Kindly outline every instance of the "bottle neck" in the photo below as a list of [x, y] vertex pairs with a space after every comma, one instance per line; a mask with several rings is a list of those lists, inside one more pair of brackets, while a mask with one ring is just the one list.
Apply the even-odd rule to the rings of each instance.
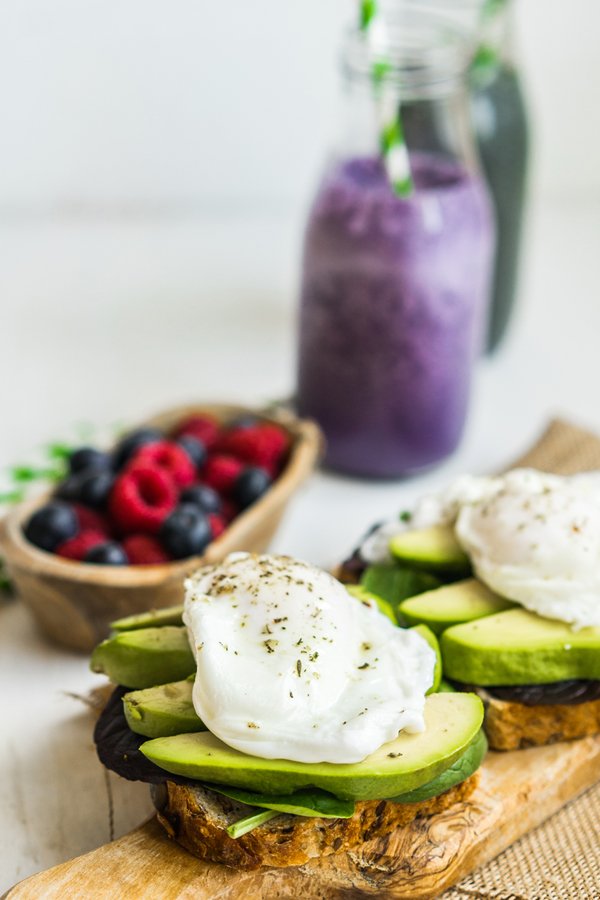
[[387, 22], [385, 40], [376, 46], [368, 46], [362, 34], [356, 30], [347, 34], [342, 57], [344, 110], [342, 138], [338, 156], [372, 156], [380, 153], [382, 107], [389, 120], [390, 108], [400, 122], [409, 154], [432, 154], [458, 163], [470, 170], [477, 170], [477, 156], [471, 123], [468, 96], [468, 78], [471, 50], [462, 30], [444, 20], [414, 11], [410, 13], [405, 12]]

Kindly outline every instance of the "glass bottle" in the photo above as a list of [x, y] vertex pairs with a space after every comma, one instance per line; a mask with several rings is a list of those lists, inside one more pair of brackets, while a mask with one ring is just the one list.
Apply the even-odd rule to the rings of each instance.
[[471, 72], [472, 111], [480, 158], [495, 208], [497, 223], [497, 245], [487, 349], [494, 350], [506, 332], [515, 304], [526, 192], [529, 149], [529, 133], [527, 113], [518, 69], [512, 53], [513, 0], [497, 0], [487, 15], [481, 18], [480, 43]]
[[478, 170], [464, 75], [470, 59], [460, 34], [429, 17], [413, 14], [389, 22], [383, 76], [403, 100], [396, 108], [403, 121], [414, 104], [430, 111], [436, 135], [407, 141], [414, 187], [410, 196], [398, 196], [391, 187], [379, 153], [380, 124], [373, 80], [374, 63], [359, 32], [348, 34], [343, 56], [347, 127], [340, 147], [328, 166], [310, 213], [305, 239], [300, 307], [297, 400], [300, 413], [317, 419], [327, 439], [326, 464], [340, 471], [368, 477], [395, 477], [414, 473], [440, 462], [454, 451], [461, 437], [468, 407], [473, 365], [484, 340], [494, 241], [494, 224], [486, 188]]
[[[518, 68], [513, 50], [514, 0], [394, 0], [394, 8], [408, 11], [409, 15], [417, 9], [423, 14], [451, 23], [463, 33], [464, 40], [471, 43], [472, 62], [468, 70], [471, 110], [479, 157], [493, 202], [497, 227], [497, 241], [487, 346], [488, 351], [494, 350], [504, 337], [515, 305], [526, 193], [529, 146], [530, 141], [527, 112]], [[404, 124], [414, 138], [416, 134], [429, 133], [429, 140], [435, 140], [438, 125], [430, 120], [431, 110], [417, 105], [410, 110], [411, 118]]]

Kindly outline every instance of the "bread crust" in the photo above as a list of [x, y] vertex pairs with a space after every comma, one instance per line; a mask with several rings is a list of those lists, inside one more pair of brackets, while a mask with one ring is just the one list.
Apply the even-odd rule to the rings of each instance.
[[230, 838], [225, 828], [249, 814], [249, 807], [200, 786], [180, 785], [170, 782], [155, 788], [153, 794], [159, 820], [170, 836], [197, 857], [240, 869], [256, 869], [262, 866], [283, 867], [300, 865], [313, 858], [350, 850], [366, 841], [389, 833], [410, 823], [415, 819], [431, 816], [467, 799], [474, 791], [479, 779], [477, 771], [462, 783], [435, 797], [418, 803], [402, 804], [381, 800], [358, 802], [354, 816], [349, 819], [308, 818], [283, 814], [253, 831], [237, 839]]
[[538, 705], [530, 706], [516, 702], [499, 700], [483, 689], [476, 691], [484, 701], [485, 709], [484, 729], [491, 749], [499, 751], [507, 751], [577, 739], [600, 733], [600, 699], [572, 705]]

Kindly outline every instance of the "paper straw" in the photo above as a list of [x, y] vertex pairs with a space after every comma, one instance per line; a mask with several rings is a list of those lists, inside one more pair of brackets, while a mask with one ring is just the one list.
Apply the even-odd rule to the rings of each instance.
[[405, 197], [412, 193], [413, 185], [408, 152], [406, 145], [401, 121], [399, 100], [396, 87], [385, 77], [391, 67], [389, 61], [380, 55], [381, 48], [386, 46], [386, 31], [385, 24], [378, 8], [376, 0], [360, 0], [360, 28], [365, 37], [366, 43], [372, 62], [372, 79], [375, 87], [380, 127], [380, 146], [385, 168], [390, 184], [397, 195]]
[[480, 26], [483, 36], [483, 40], [476, 49], [470, 68], [472, 77], [477, 81], [485, 81], [498, 67], [500, 63], [500, 52], [489, 39], [490, 33], [496, 24], [497, 18], [506, 8], [507, 0], [483, 0], [479, 16]]

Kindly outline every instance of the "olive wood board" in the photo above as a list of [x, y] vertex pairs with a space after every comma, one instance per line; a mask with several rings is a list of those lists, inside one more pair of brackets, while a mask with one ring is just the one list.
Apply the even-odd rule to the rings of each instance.
[[479, 784], [470, 798], [428, 819], [417, 819], [410, 825], [361, 845], [357, 849], [316, 859], [297, 868], [265, 868], [254, 871], [239, 871], [196, 859], [170, 840], [154, 817], [119, 840], [22, 881], [5, 895], [5, 900], [60, 900], [80, 898], [91, 900], [208, 900], [296, 898], [308, 899], [377, 897], [418, 900], [435, 897], [492, 858], [600, 779], [600, 735], [571, 742], [505, 753], [490, 753], [481, 768]]

